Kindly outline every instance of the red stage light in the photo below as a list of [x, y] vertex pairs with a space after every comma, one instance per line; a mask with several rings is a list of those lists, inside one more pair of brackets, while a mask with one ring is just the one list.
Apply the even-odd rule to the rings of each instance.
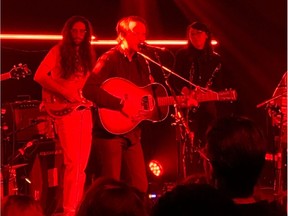
[[163, 169], [162, 165], [157, 160], [153, 160], [149, 162], [149, 166], [150, 170], [154, 175], [158, 177], [162, 175], [163, 175], [164, 172]]

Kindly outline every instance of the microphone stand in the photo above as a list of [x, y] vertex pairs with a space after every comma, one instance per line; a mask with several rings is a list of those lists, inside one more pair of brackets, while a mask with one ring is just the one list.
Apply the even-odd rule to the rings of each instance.
[[[10, 179], [12, 179], [13, 180], [12, 185], [13, 183], [13, 188], [12, 188], [14, 196], [18, 194], [18, 188], [19, 190], [17, 183], [17, 174], [16, 170], [17, 165], [14, 165], [14, 162], [21, 157], [25, 158], [26, 149], [32, 147], [36, 141], [37, 140], [31, 140], [23, 145], [22, 147], [17, 150], [17, 152], [8, 159], [8, 164], [1, 167], [3, 175], [4, 182], [7, 184], [8, 184], [8, 193], [10, 188], [9, 187]], [[28, 177], [27, 177], [24, 175], [20, 177], [23, 179], [30, 184], [31, 184], [31, 182]], [[18, 168], [22, 167], [22, 165], [21, 164]]]
[[[180, 139], [178, 147], [178, 180], [180, 180], [185, 179], [187, 175], [186, 170], [186, 156], [185, 152], [187, 147], [186, 145], [187, 141], [193, 149], [194, 148], [193, 144], [194, 134], [190, 129], [188, 123], [183, 116], [183, 112], [181, 111], [180, 106], [177, 100], [177, 96], [175, 92], [168, 81], [169, 74], [172, 74], [198, 89], [202, 91], [209, 91], [205, 88], [203, 88], [194, 84], [188, 80], [179, 75], [168, 68], [162, 65], [160, 58], [157, 52], [155, 51], [154, 53], [158, 61], [158, 62], [155, 61], [146, 55], [140, 52], [136, 52], [140, 55], [145, 59], [159, 66], [160, 67], [164, 77], [165, 81], [165, 83], [169, 89], [174, 100], [174, 105], [173, 105], [175, 113], [171, 116], [175, 119], [175, 122], [171, 124], [173, 125], [177, 125], [179, 129]], [[165, 73], [166, 70], [169, 73]]]

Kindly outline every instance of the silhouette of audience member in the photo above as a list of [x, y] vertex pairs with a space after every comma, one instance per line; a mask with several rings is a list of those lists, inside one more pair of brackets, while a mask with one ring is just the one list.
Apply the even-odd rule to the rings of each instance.
[[148, 216], [141, 194], [136, 188], [130, 186], [123, 182], [110, 178], [105, 177], [101, 177], [96, 179], [87, 191], [84, 196], [82, 201], [78, 207], [76, 214], [76, 216]]
[[27, 195], [9, 195], [11, 196], [4, 197], [3, 200], [1, 210], [1, 215], [4, 216], [44, 216], [42, 208], [38, 202], [36, 201], [31, 197]]
[[225, 118], [218, 119], [212, 127], [208, 130], [207, 137], [207, 147], [206, 145], [207, 156], [212, 166], [211, 174], [217, 188], [233, 199], [234, 203], [237, 204], [237, 210], [241, 215], [250, 216], [260, 215], [263, 216], [268, 216], [286, 215], [285, 210], [280, 208], [276, 201], [270, 202], [263, 200], [256, 199], [254, 195], [254, 189], [264, 165], [267, 144], [266, 139], [261, 130], [252, 120], [244, 117], [223, 117]]
[[237, 215], [233, 201], [224, 195], [219, 191], [213, 187], [207, 184], [186, 184], [182, 185], [179, 185], [167, 192], [162, 196], [158, 200], [152, 209], [151, 216], [165, 216], [169, 215], [186, 216], [190, 215], [193, 216], [211, 216], [209, 215], [218, 216], [235, 216]]

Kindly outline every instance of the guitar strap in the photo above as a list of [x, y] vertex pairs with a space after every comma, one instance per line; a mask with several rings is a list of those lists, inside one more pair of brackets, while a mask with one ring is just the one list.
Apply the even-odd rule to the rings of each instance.
[[147, 65], [149, 76], [150, 83], [153, 83], [155, 81], [153, 75], [152, 77], [151, 68], [149, 62], [146, 58], [145, 61]]

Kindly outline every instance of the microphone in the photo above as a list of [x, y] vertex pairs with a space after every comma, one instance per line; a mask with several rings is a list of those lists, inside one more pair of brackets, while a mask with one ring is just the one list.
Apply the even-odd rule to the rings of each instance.
[[138, 44], [138, 48], [143, 49], [154, 49], [164, 51], [168, 50], [164, 47], [157, 47], [159, 46], [150, 45], [145, 42], [142, 42]]
[[16, 154], [10, 159], [10, 163], [11, 162], [15, 161], [18, 157], [23, 156], [25, 153], [26, 149], [34, 145], [34, 142], [38, 141], [36, 140], [32, 140], [28, 142], [24, 145], [24, 146], [18, 149]]

